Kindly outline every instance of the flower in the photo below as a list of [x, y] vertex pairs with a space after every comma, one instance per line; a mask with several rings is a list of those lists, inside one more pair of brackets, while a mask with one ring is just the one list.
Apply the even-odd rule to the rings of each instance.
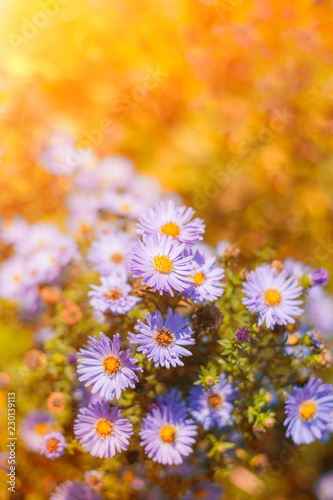
[[40, 164], [54, 175], [63, 176], [68, 176], [72, 174], [76, 168], [80, 167], [82, 160], [70, 137], [61, 134], [57, 134], [48, 139], [48, 143], [44, 149], [40, 152], [38, 160]]
[[214, 427], [221, 428], [233, 421], [231, 415], [233, 408], [232, 402], [237, 398], [237, 392], [232, 385], [228, 383], [227, 378], [223, 372], [219, 378], [219, 382], [213, 386], [208, 390], [203, 390], [202, 386], [195, 386], [191, 389], [189, 401], [190, 412], [195, 420], [203, 426], [204, 430], [209, 430]]
[[194, 268], [194, 274], [188, 277], [191, 279], [191, 285], [185, 290], [185, 299], [191, 297], [194, 302], [213, 301], [223, 294], [223, 288], [224, 286], [221, 282], [225, 275], [224, 270], [221, 268], [216, 266], [216, 261], [215, 257], [210, 257], [206, 259], [203, 252], [197, 249], [195, 253], [189, 252], [192, 256]]
[[236, 331], [235, 336], [238, 342], [243, 343], [248, 342], [250, 339], [250, 334], [246, 327], [242, 327]]
[[47, 403], [49, 410], [53, 413], [58, 413], [58, 412], [62, 411], [66, 404], [66, 401], [64, 396], [63, 393], [59, 392], [52, 392], [48, 399], [47, 398]]
[[104, 482], [104, 476], [102, 471], [92, 470], [88, 471], [86, 471], [84, 475], [84, 482], [94, 489], [99, 490], [103, 484]]
[[20, 425], [20, 434], [27, 448], [31, 451], [38, 453], [40, 452], [44, 436], [52, 431], [54, 426], [56, 422], [55, 418], [44, 410], [38, 410], [26, 413]]
[[330, 337], [332, 333], [333, 327], [333, 301], [332, 297], [325, 293], [324, 289], [320, 286], [316, 286], [309, 289], [307, 302], [306, 307], [306, 311], [309, 317], [311, 322], [321, 333], [325, 337]]
[[79, 322], [82, 317], [82, 312], [79, 306], [75, 304], [70, 303], [66, 303], [65, 307], [61, 313], [61, 317], [64, 322], [65, 323], [70, 326], [72, 326]]
[[88, 342], [89, 346], [79, 351], [79, 364], [77, 370], [80, 382], [87, 381], [85, 386], [92, 385], [92, 394], [99, 392], [99, 396], [111, 401], [116, 393], [117, 398], [121, 396], [121, 391], [129, 387], [134, 388], [135, 385], [133, 381], [138, 382], [138, 378], [135, 372], [141, 372], [144, 370], [134, 365], [139, 361], [131, 356], [131, 350], [124, 351], [120, 351], [121, 338], [118, 332], [114, 337], [112, 342], [104, 333], [100, 332], [100, 340], [96, 337], [90, 337]]
[[24, 354], [24, 362], [27, 366], [29, 368], [32, 370], [37, 370], [45, 367], [47, 362], [47, 358], [45, 353], [37, 349], [33, 349]]
[[177, 310], [174, 314], [171, 308], [168, 309], [165, 321], [160, 311], [156, 310], [154, 315], [147, 313], [146, 316], [147, 325], [140, 320], [134, 330], [141, 332], [137, 335], [133, 334], [129, 334], [129, 342], [135, 344], [142, 344], [138, 347], [138, 351], [142, 351], [146, 355], [148, 360], [154, 360], [155, 366], [164, 366], [169, 369], [172, 364], [173, 368], [177, 365], [183, 366], [184, 364], [180, 359], [181, 356], [189, 356], [193, 354], [182, 346], [187, 345], [193, 345], [196, 341], [191, 337], [193, 331], [189, 324], [188, 320], [182, 317]]
[[62, 456], [65, 452], [66, 447], [67, 445], [64, 436], [60, 432], [56, 432], [52, 431], [44, 436], [43, 439], [40, 453], [44, 455], [48, 458], [53, 460], [58, 458]]
[[197, 218], [191, 221], [194, 214], [194, 210], [185, 206], [177, 207], [174, 201], [169, 200], [167, 204], [160, 202], [155, 205], [154, 209], [150, 209], [139, 217], [139, 222], [137, 232], [142, 235], [157, 235], [171, 237], [182, 243], [190, 244], [203, 239], [202, 235], [205, 230], [205, 225], [202, 219]]
[[173, 289], [182, 292], [189, 286], [190, 282], [189, 276], [192, 272], [193, 268], [191, 264], [192, 256], [183, 256], [184, 245], [173, 240], [172, 236], [160, 235], [153, 236], [143, 236], [143, 242], [137, 239], [132, 248], [130, 256], [131, 260], [131, 267], [134, 277], [143, 277], [142, 283], [147, 285], [153, 287], [154, 291], [158, 290], [161, 296], [165, 290], [173, 297]]
[[321, 476], [317, 480], [314, 484], [313, 489], [316, 496], [318, 500], [332, 500], [333, 498], [333, 470], [331, 470]]
[[54, 492], [50, 495], [50, 500], [102, 500], [101, 495], [88, 485], [77, 481], [72, 481], [68, 480], [58, 485]]
[[186, 417], [186, 410], [181, 406], [169, 406], [164, 405], [158, 408], [154, 408], [143, 420], [143, 427], [140, 431], [141, 445], [144, 446], [149, 458], [156, 462], [170, 465], [183, 463], [183, 458], [193, 452], [192, 447], [195, 442], [194, 436], [197, 434], [197, 428], [192, 419]]
[[222, 494], [223, 490], [222, 487], [216, 484], [203, 481], [198, 483], [191, 487], [189, 491], [185, 494], [181, 496], [181, 500], [194, 500], [198, 499], [209, 500], [219, 500], [222, 498]]
[[94, 405], [89, 404], [88, 407], [82, 408], [79, 411], [78, 417], [75, 421], [74, 428], [75, 435], [82, 445], [84, 450], [93, 456], [101, 458], [111, 458], [116, 454], [116, 450], [119, 452], [128, 448], [129, 439], [132, 434], [132, 426], [127, 419], [121, 417], [121, 412], [117, 406], [110, 410], [108, 402], [99, 402]]
[[119, 275], [114, 273], [109, 276], [100, 278], [102, 285], [99, 286], [91, 285], [94, 290], [87, 293], [91, 298], [89, 302], [92, 307], [98, 312], [105, 313], [108, 311], [115, 315], [121, 314], [121, 315], [125, 314], [134, 308], [135, 306], [141, 299], [130, 294], [133, 288]]
[[296, 444], [308, 444], [312, 442], [316, 439], [320, 439], [324, 437], [327, 430], [327, 426], [331, 420], [331, 413], [333, 409], [333, 387], [329, 384], [323, 384], [321, 379], [315, 380], [314, 378], [310, 378], [307, 384], [303, 387], [293, 387], [291, 394], [288, 394], [285, 409], [287, 417], [283, 425], [287, 427], [286, 436], [291, 437]]
[[89, 249], [87, 258], [90, 263], [93, 264], [96, 270], [103, 275], [108, 275], [115, 271], [127, 274], [129, 268], [128, 255], [128, 251], [132, 242], [132, 240], [129, 234], [123, 231], [115, 231], [113, 232], [102, 236], [93, 242]]
[[302, 314], [303, 310], [298, 306], [302, 304], [302, 300], [296, 300], [302, 294], [302, 289], [294, 278], [288, 276], [286, 272], [282, 271], [277, 275], [275, 270], [265, 263], [254, 271], [251, 271], [247, 277], [247, 280], [242, 291], [246, 297], [241, 300], [247, 307], [250, 312], [259, 312], [259, 326], [265, 321], [267, 328], [273, 328], [275, 324], [284, 325], [295, 322], [294, 316], [298, 316]]
[[326, 269], [322, 268], [318, 268], [310, 273], [309, 277], [311, 282], [312, 286], [324, 286], [328, 284], [329, 280], [329, 274]]

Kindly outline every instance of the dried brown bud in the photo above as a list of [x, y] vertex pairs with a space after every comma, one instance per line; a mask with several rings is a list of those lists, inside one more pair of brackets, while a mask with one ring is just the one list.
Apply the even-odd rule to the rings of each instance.
[[25, 354], [24, 359], [25, 364], [32, 370], [37, 370], [43, 368], [46, 364], [46, 354], [41, 351], [37, 349], [32, 349]]
[[224, 252], [224, 256], [229, 259], [236, 259], [239, 257], [240, 251], [239, 247], [237, 243], [228, 243], [226, 247]]

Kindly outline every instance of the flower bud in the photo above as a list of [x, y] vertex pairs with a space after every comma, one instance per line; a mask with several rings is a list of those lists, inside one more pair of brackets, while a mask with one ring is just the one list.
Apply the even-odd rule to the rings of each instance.
[[239, 328], [236, 332], [235, 336], [238, 342], [243, 343], [248, 342], [250, 339], [250, 334], [246, 327]]
[[329, 274], [326, 269], [322, 268], [319, 268], [311, 272], [309, 276], [312, 286], [324, 286], [328, 284], [329, 280]]

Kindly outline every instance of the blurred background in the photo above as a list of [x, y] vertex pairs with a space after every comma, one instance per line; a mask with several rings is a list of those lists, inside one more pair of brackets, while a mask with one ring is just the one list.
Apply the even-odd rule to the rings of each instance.
[[[268, 243], [277, 249], [277, 258], [292, 257], [328, 269], [333, 276], [333, 229], [332, 225], [333, 187], [332, 133], [333, 129], [333, 50], [332, 3], [327, 0], [300, 0], [291, 4], [275, 0], [50, 0], [0, 0], [0, 212], [6, 219], [20, 213], [31, 223], [42, 220], [65, 226], [65, 196], [70, 184], [67, 178], [53, 176], [39, 165], [35, 158], [53, 133], [63, 132], [71, 136], [79, 148], [94, 149], [98, 155], [121, 154], [131, 158], [138, 170], [158, 178], [164, 189], [178, 191], [207, 223], [207, 240], [213, 244], [222, 239], [238, 242], [245, 259], [252, 259], [254, 252]], [[298, 482], [317, 476], [310, 459]]]

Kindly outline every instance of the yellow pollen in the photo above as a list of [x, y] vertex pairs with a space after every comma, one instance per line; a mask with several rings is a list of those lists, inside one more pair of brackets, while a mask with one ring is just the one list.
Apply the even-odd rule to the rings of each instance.
[[34, 429], [36, 433], [40, 434], [41, 435], [47, 435], [45, 434], [49, 433], [50, 429], [48, 425], [41, 423], [42, 424], [37, 424]]
[[264, 292], [264, 299], [267, 305], [270, 306], [275, 306], [279, 305], [281, 301], [281, 297], [280, 293], [277, 290], [269, 289]]
[[208, 397], [208, 404], [211, 409], [216, 409], [220, 408], [223, 402], [223, 399], [221, 395], [216, 393], [210, 393]]
[[172, 343], [174, 338], [174, 334], [172, 334], [166, 329], [163, 328], [157, 332], [154, 337], [155, 342], [161, 347], [167, 347]]
[[193, 278], [196, 286], [202, 285], [205, 281], [205, 277], [203, 273], [201, 272], [199, 272], [189, 277]]
[[112, 262], [116, 263], [117, 264], [121, 263], [124, 259], [123, 255], [119, 253], [116, 253], [112, 254], [110, 258]]
[[14, 283], [15, 282], [17, 283], [21, 281], [21, 276], [17, 274], [13, 276]]
[[169, 258], [169, 257], [162, 255], [163, 256], [159, 255], [154, 257], [153, 264], [155, 269], [160, 273], [166, 274], [170, 273], [173, 269], [173, 263]]
[[107, 291], [105, 295], [106, 299], [114, 301], [117, 300], [122, 297], [122, 292], [118, 289], [111, 289]]
[[105, 358], [102, 363], [105, 371], [106, 371], [109, 376], [112, 376], [119, 372], [122, 366], [122, 364], [119, 358], [115, 356], [112, 355]]
[[174, 442], [176, 438], [176, 429], [171, 425], [167, 424], [163, 426], [160, 431], [160, 436], [163, 441], [170, 444]]
[[177, 238], [179, 234], [180, 230], [179, 226], [176, 224], [172, 222], [168, 222], [170, 223], [167, 223], [161, 227], [161, 232], [168, 236], [172, 236], [173, 238]]
[[313, 401], [309, 400], [302, 403], [299, 408], [299, 414], [300, 418], [304, 421], [308, 421], [312, 419], [314, 416], [316, 412], [316, 405]]
[[104, 419], [101, 419], [97, 422], [96, 427], [96, 431], [99, 435], [100, 437], [105, 438], [113, 434], [113, 430], [114, 426], [108, 420]]
[[59, 440], [56, 439], [56, 438], [52, 438], [47, 441], [46, 447], [49, 452], [56, 452], [58, 448]]

